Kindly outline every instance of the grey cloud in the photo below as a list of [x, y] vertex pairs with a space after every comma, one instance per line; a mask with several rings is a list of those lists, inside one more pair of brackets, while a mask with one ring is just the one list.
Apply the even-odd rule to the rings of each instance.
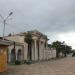
[[[10, 0], [4, 1], [6, 0], [0, 0], [0, 11], [1, 11], [0, 13], [4, 16], [8, 15], [9, 12], [12, 11], [15, 13], [10, 17], [13, 19], [8, 21], [9, 25], [7, 23], [6, 30], [6, 34], [10, 33], [9, 32], [10, 29], [10, 32], [15, 32], [15, 33], [28, 30], [35, 29], [36, 29], [45, 33], [49, 32], [51, 33], [53, 32], [54, 34], [58, 33], [71, 31], [75, 31], [74, 29], [75, 27], [75, 2], [74, 0]], [[8, 29], [9, 27], [9, 31]], [[2, 33], [2, 30], [1, 31]]]

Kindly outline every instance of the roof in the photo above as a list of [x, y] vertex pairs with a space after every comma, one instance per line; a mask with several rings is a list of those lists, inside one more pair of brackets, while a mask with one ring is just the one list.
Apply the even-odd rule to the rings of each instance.
[[18, 35], [23, 36], [27, 33], [29, 32], [34, 36], [42, 37], [46, 39], [48, 39], [46, 35], [42, 33], [37, 30], [30, 30], [32, 31], [22, 32], [18, 34], [15, 35]]
[[4, 45], [9, 46], [10, 44], [10, 42], [5, 40], [0, 39], [0, 45]]
[[0, 45], [13, 45], [15, 42], [15, 45], [19, 45], [23, 46], [23, 43], [20, 43], [13, 41], [6, 39], [2, 40], [4, 39], [1, 37], [0, 38]]
[[42, 33], [37, 30], [32, 30], [34, 31], [28, 31], [32, 33], [31, 34], [39, 37], [43, 37], [44, 39], [48, 39], [46, 35]]
[[[32, 31], [22, 32], [21, 32], [17, 34], [12, 35], [9, 37], [13, 36], [17, 36], [15, 35], [22, 36], [23, 36], [29, 32], [34, 36], [36, 36], [40, 38], [41, 37], [45, 39], [49, 40], [46, 35], [42, 33], [37, 30], [30, 30]], [[8, 37], [10, 36], [5, 36]]]

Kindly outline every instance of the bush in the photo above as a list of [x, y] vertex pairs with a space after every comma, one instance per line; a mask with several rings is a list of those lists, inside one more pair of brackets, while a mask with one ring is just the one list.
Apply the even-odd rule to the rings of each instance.
[[32, 62], [33, 61], [30, 60], [26, 61], [26, 64], [30, 65]]
[[15, 63], [15, 65], [20, 65], [22, 63], [20, 61], [16, 60]]
[[28, 61], [26, 60], [22, 61], [24, 62], [24, 64]]
[[72, 57], [75, 57], [75, 52], [73, 52]]

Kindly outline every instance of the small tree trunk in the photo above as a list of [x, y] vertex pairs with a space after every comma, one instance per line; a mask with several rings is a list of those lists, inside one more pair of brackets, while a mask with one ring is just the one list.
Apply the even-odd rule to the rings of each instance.
[[56, 58], [59, 58], [58, 52], [56, 52]]
[[60, 51], [56, 50], [56, 58], [59, 58], [59, 52]]
[[28, 44], [28, 53], [27, 58], [28, 56], [28, 60], [32, 60], [32, 48], [31, 50], [32, 46], [31, 44]]
[[64, 57], [67, 57], [66, 52], [64, 53]]

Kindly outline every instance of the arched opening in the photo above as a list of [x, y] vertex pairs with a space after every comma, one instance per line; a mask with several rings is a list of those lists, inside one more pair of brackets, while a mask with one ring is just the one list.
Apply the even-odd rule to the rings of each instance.
[[15, 50], [13, 48], [11, 51], [11, 63], [14, 63], [16, 59]]
[[21, 49], [19, 49], [17, 55], [17, 60], [21, 61]]

